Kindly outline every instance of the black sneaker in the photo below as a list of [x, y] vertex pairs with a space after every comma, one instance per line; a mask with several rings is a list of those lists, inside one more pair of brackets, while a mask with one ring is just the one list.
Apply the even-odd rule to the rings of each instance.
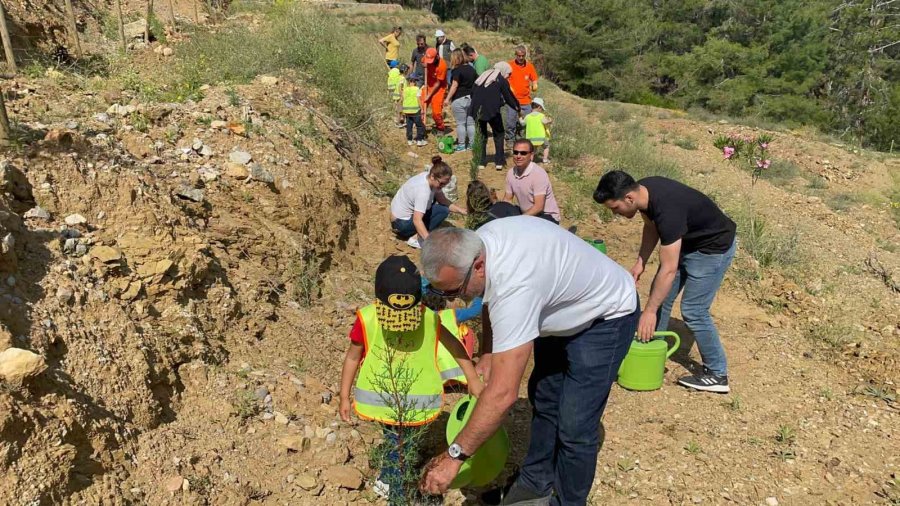
[[709, 370], [704, 367], [703, 373], [698, 375], [686, 376], [678, 379], [677, 383], [683, 386], [697, 390], [718, 393], [729, 393], [730, 390], [727, 376], [720, 376], [712, 374]]
[[506, 505], [529, 506], [545, 506], [549, 505], [551, 495], [542, 497], [529, 490], [516, 484], [520, 472], [517, 469], [507, 480], [504, 486], [486, 491], [481, 496], [481, 503], [492, 506]]

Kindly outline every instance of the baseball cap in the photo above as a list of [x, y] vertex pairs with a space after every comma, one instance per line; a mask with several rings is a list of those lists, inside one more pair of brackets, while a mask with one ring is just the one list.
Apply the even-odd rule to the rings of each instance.
[[421, 284], [421, 276], [415, 264], [407, 256], [393, 255], [383, 261], [376, 270], [375, 280], [376, 310], [377, 318], [380, 324], [384, 329], [401, 332], [412, 331], [418, 328], [421, 323], [422, 312], [419, 306], [422, 297]]
[[429, 47], [426, 51], [422, 59], [425, 64], [429, 64], [433, 63], [436, 58], [438, 54], [436, 49]]
[[546, 107], [542, 98], [534, 98], [531, 103], [537, 105], [546, 110]]
[[441, 29], [437, 29], [435, 33], [436, 38], [437, 37], [441, 37], [446, 35], [445, 34]]
[[398, 67], [399, 63], [397, 60], [390, 60], [388, 64], [391, 69]]

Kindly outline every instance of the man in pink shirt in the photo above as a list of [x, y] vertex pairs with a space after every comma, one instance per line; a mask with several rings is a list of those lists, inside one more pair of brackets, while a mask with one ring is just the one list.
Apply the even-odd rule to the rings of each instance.
[[512, 202], [514, 195], [523, 214], [544, 218], [558, 224], [560, 223], [560, 211], [552, 189], [551, 183], [545, 170], [533, 162], [534, 150], [533, 144], [528, 139], [519, 139], [513, 146], [513, 166], [506, 175], [505, 201]]

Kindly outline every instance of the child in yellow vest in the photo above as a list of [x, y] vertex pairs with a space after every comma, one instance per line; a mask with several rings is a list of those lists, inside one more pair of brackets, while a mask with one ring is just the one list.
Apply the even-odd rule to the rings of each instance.
[[[419, 147], [427, 145], [425, 138], [425, 106], [423, 102], [423, 91], [419, 85], [418, 77], [410, 72], [401, 92], [401, 105], [405, 120], [407, 144], [411, 146], [415, 143]], [[413, 137], [413, 126], [417, 127], [415, 139]]]
[[404, 117], [401, 108], [401, 96], [404, 80], [405, 82], [405, 71], [408, 70], [408, 66], [402, 63], [401, 65], [392, 67], [388, 74], [387, 86], [389, 97], [393, 103], [395, 111], [397, 112], [397, 125], [399, 129], [405, 127]]
[[541, 160], [543, 164], [547, 164], [551, 163], [549, 156], [550, 144], [549, 140], [550, 136], [549, 127], [553, 120], [546, 115], [544, 101], [540, 98], [536, 98], [532, 100], [532, 111], [519, 121], [525, 128], [525, 138], [531, 141], [534, 146], [536, 151], [543, 148], [543, 151]]
[[[390, 256], [378, 266], [375, 278], [375, 302], [359, 310], [350, 337], [351, 343], [343, 363], [340, 396], [340, 417], [346, 422], [350, 421], [351, 402], [350, 395], [357, 372], [352, 407], [360, 418], [380, 423], [384, 426], [385, 440], [395, 445], [404, 428], [424, 425], [436, 419], [441, 412], [443, 401], [443, 382], [438, 365], [438, 342], [448, 349], [465, 376], [470, 394], [478, 396], [484, 387], [477, 375], [473, 364], [461, 342], [444, 328], [438, 314], [422, 305], [421, 277], [415, 264], [406, 256]], [[390, 504], [401, 503], [406, 496], [399, 470], [395, 466], [399, 456], [396, 448], [390, 448], [374, 488], [375, 492], [388, 498]], [[391, 391], [390, 385], [405, 383], [401, 391]]]

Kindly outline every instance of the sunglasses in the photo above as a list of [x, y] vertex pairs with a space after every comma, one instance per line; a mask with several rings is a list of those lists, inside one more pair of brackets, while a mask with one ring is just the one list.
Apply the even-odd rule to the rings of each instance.
[[465, 292], [471, 276], [477, 257], [473, 260], [461, 284], [457, 289], [444, 291], [436, 288], [430, 284], [426, 287], [430, 292], [440, 297], [447, 298], [453, 298], [458, 297]]
[[523, 156], [527, 155], [531, 153], [531, 151], [524, 151], [514, 150], [511, 152], [515, 155], [518, 155]]

